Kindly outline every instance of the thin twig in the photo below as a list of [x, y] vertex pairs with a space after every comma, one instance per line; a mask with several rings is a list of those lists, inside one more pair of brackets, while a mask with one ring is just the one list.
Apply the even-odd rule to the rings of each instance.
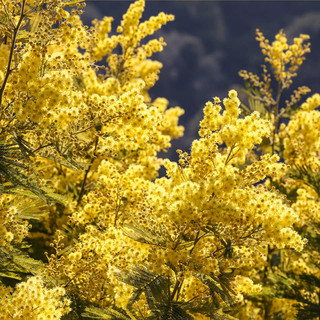
[[86, 128], [80, 130], [76, 132], [71, 133], [70, 136], [76, 135], [84, 132], [94, 127], [94, 125], [91, 125]]
[[140, 314], [143, 318], [144, 319], [146, 319], [141, 310], [139, 305], [137, 301], [135, 301], [136, 304], [138, 308], [138, 310]]
[[280, 120], [281, 115], [279, 115], [279, 105], [281, 96], [283, 89], [281, 86], [281, 82], [279, 82], [278, 85], [277, 97], [276, 100], [274, 118], [274, 129], [272, 139], [272, 154], [274, 153], [275, 147], [275, 137], [278, 130], [278, 124]]
[[173, 290], [172, 294], [170, 298], [170, 301], [173, 301], [174, 298], [176, 293], [177, 293], [178, 289], [180, 289], [180, 286], [181, 284], [179, 280], [177, 280], [175, 284], [175, 286]]
[[200, 231], [198, 229], [196, 236], [195, 241], [194, 239], [194, 244], [192, 248], [189, 253], [189, 255], [191, 255], [197, 243], [200, 239], [199, 240], [199, 235]]
[[40, 150], [49, 146], [52, 146], [53, 144], [54, 143], [49, 143], [45, 145], [40, 145], [39, 147], [34, 150], [33, 149], [33, 153], [34, 153]]
[[229, 161], [231, 161], [233, 157], [239, 150], [238, 150], [231, 156], [233, 150], [236, 146], [236, 143], [235, 143], [230, 147], [230, 151], [225, 161], [225, 165], [227, 165]]
[[121, 207], [122, 195], [120, 198], [119, 191], [120, 188], [118, 186], [117, 191], [117, 199], [118, 203], [117, 204], [115, 218], [114, 223], [114, 227], [116, 227], [119, 215], [120, 205]]
[[199, 235], [200, 231], [197, 231], [196, 237], [194, 241], [194, 244], [192, 248], [189, 253], [189, 255], [191, 255], [197, 243], [204, 237], [208, 235], [208, 233], [205, 233], [200, 236]]
[[1, 87], [0, 90], [0, 107], [2, 104], [2, 99], [3, 95], [9, 76], [13, 69], [11, 69], [11, 65], [14, 51], [15, 47], [16, 38], [20, 28], [22, 22], [25, 16], [24, 13], [25, 4], [26, 0], [24, 0], [22, 1], [21, 10], [21, 14], [18, 22], [15, 28], [14, 27], [12, 42], [9, 57], [6, 73]]
[[82, 182], [81, 188], [79, 196], [77, 203], [77, 205], [79, 205], [81, 201], [84, 194], [86, 181], [87, 179], [88, 174], [96, 157], [95, 156], [95, 152], [97, 147], [98, 141], [98, 137], [96, 137], [95, 146], [92, 159], [91, 160], [88, 168], [86, 169], [84, 178]]

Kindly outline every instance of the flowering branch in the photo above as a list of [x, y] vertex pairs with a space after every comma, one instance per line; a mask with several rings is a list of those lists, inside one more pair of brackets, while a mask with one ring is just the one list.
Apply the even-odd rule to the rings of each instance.
[[[8, 63], [6, 73], [4, 79], [4, 80], [0, 89], [0, 106], [2, 103], [2, 99], [3, 95], [9, 76], [13, 69], [11, 69], [11, 65], [14, 51], [15, 47], [15, 44], [17, 36], [18, 33], [22, 22], [25, 16], [24, 10], [25, 6], [26, 0], [23, 0], [22, 3], [21, 8], [21, 12], [19, 20], [16, 26], [14, 27], [12, 41], [11, 46]], [[14, 23], [13, 20], [12, 23]]]

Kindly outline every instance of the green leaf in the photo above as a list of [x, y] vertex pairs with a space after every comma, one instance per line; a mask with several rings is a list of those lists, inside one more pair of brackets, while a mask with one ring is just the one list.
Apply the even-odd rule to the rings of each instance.
[[76, 6], [76, 4], [83, 2], [85, 1], [83, 0], [67, 0], [63, 1], [63, 6], [66, 7], [71, 7]]
[[38, 198], [36, 199], [26, 199], [19, 203], [17, 207], [18, 213], [19, 218], [24, 219], [34, 219], [38, 220], [38, 219], [42, 218], [42, 216], [46, 214], [48, 209], [47, 204], [47, 203], [42, 200]]
[[62, 165], [63, 166], [68, 168], [75, 172], [82, 171], [86, 170], [88, 165], [85, 163], [81, 163], [65, 156], [63, 157], [51, 154], [47, 155], [42, 157], [52, 160], [57, 163]]
[[129, 224], [125, 224], [124, 227], [124, 234], [128, 237], [136, 241], [143, 243], [152, 244], [150, 245], [165, 246], [166, 244], [166, 240], [161, 237], [157, 234], [151, 231], [146, 229], [142, 226], [137, 224], [137, 223], [133, 221]]
[[16, 42], [21, 42], [25, 43], [28, 42], [32, 33], [26, 30], [19, 30], [18, 35], [16, 37]]
[[29, 18], [31, 18], [30, 25], [30, 30], [29, 30], [32, 34], [38, 30], [38, 27], [40, 23], [43, 19], [43, 15], [39, 12], [35, 12], [33, 16], [31, 17]]
[[1, 272], [0, 270], [0, 277], [13, 279], [16, 280], [22, 280], [21, 276], [20, 276], [13, 272], [7, 271], [5, 271]]
[[203, 274], [198, 275], [199, 279], [210, 289], [210, 294], [213, 302], [218, 309], [222, 302], [226, 303], [231, 306], [235, 304], [235, 297], [236, 293], [234, 291], [231, 286], [231, 282], [234, 277], [232, 273], [227, 273], [225, 274], [221, 274], [218, 276], [212, 275], [214, 274], [208, 275], [201, 275]]
[[256, 97], [249, 96], [248, 102], [249, 102], [250, 109], [253, 111], [257, 111], [262, 117], [266, 114], [266, 110], [264, 104], [258, 99], [260, 98], [254, 98]]
[[155, 308], [156, 301], [161, 301], [161, 302], [169, 300], [168, 291], [168, 287], [170, 287], [170, 281], [167, 277], [160, 275], [156, 275], [148, 271], [145, 267], [140, 267], [138, 266], [127, 272], [118, 273], [117, 276], [121, 281], [132, 286], [136, 288], [136, 289], [133, 295], [129, 300], [127, 308], [131, 309], [134, 303], [137, 302], [141, 294], [145, 293], [150, 309]]
[[[41, 188], [42, 192], [40, 195], [40, 198], [45, 201], [52, 201], [52, 202], [64, 204], [67, 199], [67, 197], [59, 194], [54, 193], [51, 189], [45, 187]], [[18, 187], [13, 186], [9, 189], [5, 189], [2, 191], [9, 193], [19, 195], [26, 196], [32, 199], [39, 199], [39, 194], [29, 190]]]
[[110, 320], [136, 320], [136, 318], [131, 315], [132, 316], [130, 316], [126, 314], [127, 312], [123, 310], [119, 311], [118, 311], [114, 309], [105, 309], [94, 307], [86, 307], [84, 313], [82, 313], [82, 317], [85, 317], [93, 319]]
[[36, 260], [32, 258], [20, 251], [20, 254], [15, 254], [13, 257], [13, 262], [18, 266], [26, 273], [30, 273], [34, 275], [40, 274], [43, 270], [44, 268], [44, 264], [41, 260]]
[[24, 277], [28, 275], [37, 275], [43, 272], [44, 268], [44, 264], [42, 261], [36, 260], [28, 256], [28, 254], [17, 248], [10, 246], [6, 247], [0, 247], [0, 272], [1, 272], [0, 276], [13, 279], [20, 280]]

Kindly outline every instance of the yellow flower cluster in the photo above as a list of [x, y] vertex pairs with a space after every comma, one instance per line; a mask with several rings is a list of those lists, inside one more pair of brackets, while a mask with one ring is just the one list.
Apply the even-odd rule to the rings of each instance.
[[[170, 195], [168, 207], [170, 217], [179, 223], [188, 223], [192, 221], [201, 224], [221, 222], [226, 224], [243, 223], [253, 224], [256, 228], [261, 222], [268, 237], [277, 237], [275, 241], [281, 247], [287, 240], [279, 241], [284, 233], [288, 239], [293, 236], [297, 248], [302, 249], [302, 243], [284, 227], [289, 226], [298, 218], [274, 193], [253, 185], [262, 180], [267, 176], [278, 176], [285, 166], [277, 163], [278, 156], [263, 155], [260, 160], [253, 163], [240, 170], [235, 164], [243, 164], [248, 150], [253, 148], [255, 143], [260, 143], [263, 136], [270, 134], [269, 122], [259, 119], [259, 115], [255, 113], [243, 119], [238, 119], [239, 109], [239, 101], [236, 93], [233, 89], [229, 94], [229, 98], [225, 99], [226, 110], [220, 115], [221, 106], [207, 103], [204, 109], [204, 118], [201, 122], [200, 135], [205, 136], [193, 142], [190, 156], [183, 158], [184, 164], [182, 168], [173, 163], [169, 163], [166, 165], [170, 179], [160, 179], [158, 183], [164, 186]], [[219, 146], [225, 143], [227, 147], [224, 152], [219, 152]]]
[[[248, 113], [255, 111], [259, 111], [264, 119], [270, 120], [272, 133], [269, 139], [265, 139], [263, 143], [260, 147], [265, 152], [275, 153], [275, 151], [279, 152], [279, 126], [282, 122], [282, 118], [291, 116], [291, 115], [303, 96], [310, 92], [309, 88], [305, 86], [298, 87], [290, 96], [290, 99], [285, 101], [285, 106], [281, 106], [282, 100], [282, 94], [284, 90], [289, 88], [292, 83], [292, 78], [296, 76], [296, 72], [305, 59], [306, 53], [310, 52], [310, 42], [304, 43], [304, 41], [309, 39], [309, 36], [301, 34], [299, 38], [294, 38], [294, 44], [288, 45], [286, 36], [282, 30], [275, 36], [275, 40], [270, 44], [269, 40], [265, 38], [261, 31], [257, 28], [256, 35], [256, 40], [259, 41], [262, 52], [265, 57], [265, 61], [269, 64], [270, 68], [263, 64], [261, 77], [245, 70], [240, 70], [239, 75], [245, 80], [247, 89], [246, 92], [249, 97], [248, 102], [248, 106], [243, 105], [245, 111]], [[276, 80], [276, 91], [273, 90], [273, 81]]]
[[[275, 113], [263, 119], [257, 110], [243, 117], [237, 92], [232, 89], [222, 103], [218, 97], [206, 103], [199, 131], [200, 138], [193, 142], [190, 153], [179, 150], [179, 163], [157, 158], [158, 153], [169, 148], [172, 139], [182, 137], [183, 129], [177, 122], [184, 111], [178, 107], [168, 109], [169, 103], [165, 98], [150, 99], [148, 91], [157, 81], [161, 63], [150, 59], [153, 53], [161, 51], [165, 45], [163, 38], [144, 41], [174, 17], [163, 13], [140, 23], [145, 3], [141, 0], [132, 3], [113, 35], [111, 18], [107, 17], [89, 27], [83, 25], [80, 18], [84, 5], [77, 1], [48, 0], [43, 7], [38, 1], [13, 0], [1, 2], [0, 15], [13, 23], [1, 24], [0, 33], [8, 35], [7, 40], [0, 43], [0, 130], [0, 139], [19, 151], [19, 162], [11, 161], [13, 169], [26, 168], [36, 182], [22, 184], [10, 178], [10, 172], [2, 177], [3, 183], [22, 195], [0, 195], [0, 246], [18, 247], [27, 234], [29, 224], [20, 220], [18, 200], [39, 197], [48, 200], [41, 219], [32, 222], [37, 233], [29, 239], [52, 240], [51, 249], [45, 242], [47, 263], [44, 271], [65, 288], [48, 286], [38, 275], [20, 283], [14, 289], [1, 285], [0, 319], [60, 319], [70, 311], [69, 300], [63, 298], [66, 294], [87, 306], [91, 305], [126, 309], [134, 293], [137, 299], [130, 309], [130, 316], [151, 315], [143, 290], [160, 276], [170, 281], [169, 295], [173, 303], [194, 301], [200, 310], [203, 305], [222, 302], [232, 293], [240, 304], [249, 292], [259, 292], [260, 286], [249, 279], [252, 270], [265, 270], [269, 249], [291, 248], [299, 253], [306, 241], [293, 229], [293, 225], [302, 225], [310, 218], [318, 218], [317, 194], [303, 184], [299, 185], [297, 201], [292, 205], [263, 180], [279, 181], [288, 168], [274, 152], [253, 156], [255, 148], [265, 140], [277, 142], [278, 104]], [[318, 115], [319, 95], [313, 95], [287, 125], [281, 127], [286, 163], [304, 165], [303, 158], [311, 159], [315, 169], [318, 164]], [[258, 30], [257, 36], [266, 57], [283, 89], [288, 85], [310, 48], [302, 42], [308, 38], [302, 35], [289, 47], [282, 31], [271, 46]], [[143, 266], [156, 277], [138, 289], [139, 295], [129, 283], [119, 279], [137, 266]], [[277, 102], [271, 99], [269, 77], [264, 70], [266, 86], [254, 75], [249, 76], [266, 94], [270, 105]], [[167, 169], [167, 177], [157, 178], [161, 164]], [[298, 101], [306, 89], [298, 89], [292, 101]], [[211, 283], [218, 283], [217, 297], [213, 299]], [[290, 270], [303, 266], [303, 260], [296, 259]], [[83, 310], [75, 303], [73, 312], [78, 318]], [[44, 256], [43, 250], [35, 248], [34, 255]], [[195, 312], [198, 319], [210, 319], [206, 315]], [[70, 11], [65, 8], [69, 5], [76, 5]]]
[[[212, 113], [217, 104], [207, 103], [204, 110], [205, 114], [201, 129], [206, 130], [204, 137], [193, 143], [190, 155], [180, 154], [185, 161], [184, 166], [165, 160], [168, 178], [160, 178], [152, 182], [144, 175], [144, 167], [138, 164], [132, 164], [125, 168], [121, 162], [101, 161], [97, 169], [97, 187], [89, 192], [83, 197], [82, 204], [71, 216], [72, 225], [85, 226], [85, 231], [69, 254], [59, 258], [59, 254], [51, 256], [49, 266], [50, 273], [68, 282], [68, 291], [75, 292], [84, 299], [107, 306], [113, 299], [118, 306], [126, 306], [132, 288], [120, 283], [115, 276], [116, 272], [123, 271], [139, 263], [145, 265], [153, 272], [172, 276], [172, 271], [168, 266], [179, 266], [178, 277], [186, 281], [180, 298], [186, 300], [195, 295], [198, 272], [217, 275], [231, 268], [239, 269], [256, 265], [264, 266], [267, 244], [278, 248], [289, 247], [301, 251], [304, 243], [298, 234], [291, 229], [292, 224], [298, 220], [296, 214], [274, 191], [254, 186], [267, 176], [274, 177], [284, 170], [284, 166], [277, 163], [279, 157], [265, 155], [259, 160], [241, 169], [237, 164], [243, 163], [249, 149], [261, 141], [262, 137], [270, 133], [269, 122], [260, 119], [257, 113], [243, 119], [239, 118], [239, 102], [236, 91], [232, 90], [224, 101], [226, 109], [222, 114], [220, 106], [214, 117]], [[257, 287], [248, 285], [250, 280], [244, 277], [240, 282], [235, 282], [241, 293]], [[238, 140], [233, 140], [233, 144], [222, 153], [218, 146], [233, 139], [233, 132], [237, 132]], [[199, 299], [208, 299], [208, 288], [202, 284], [203, 292]], [[245, 123], [253, 132], [243, 130]], [[143, 237], [144, 241], [136, 241], [139, 237]], [[227, 130], [232, 125], [233, 131]]]
[[260, 292], [262, 288], [260, 284], [254, 284], [252, 280], [246, 277], [240, 276], [236, 276], [235, 282], [237, 287], [236, 288], [237, 291], [243, 293], [249, 293]]
[[292, 116], [288, 125], [282, 124], [281, 128], [280, 137], [283, 138], [284, 150], [284, 158], [289, 165], [308, 165], [314, 167], [320, 165], [319, 160], [319, 155], [320, 139], [319, 130], [320, 112], [316, 109], [320, 104], [320, 94], [315, 94], [310, 97], [302, 104], [300, 109]]
[[44, 285], [43, 281], [39, 276], [30, 278], [25, 282], [19, 283], [14, 290], [12, 290], [0, 285], [0, 319], [3, 320], [13, 319], [18, 320], [52, 320], [61, 319], [62, 316], [70, 311], [70, 300], [64, 298], [65, 290], [61, 287], [56, 287], [52, 289], [47, 289]]
[[220, 160], [229, 163], [244, 163], [246, 154], [248, 150], [253, 148], [255, 144], [261, 143], [263, 137], [270, 134], [269, 122], [259, 118], [259, 114], [255, 112], [243, 119], [238, 117], [240, 113], [240, 102], [234, 89], [229, 92], [229, 98], [224, 99], [223, 104], [224, 102], [225, 111], [220, 116], [221, 107], [220, 103], [207, 102], [207, 103], [204, 109], [204, 118], [200, 123], [200, 128], [199, 135], [204, 138], [193, 142], [192, 149], [192, 157], [195, 162], [197, 157], [201, 157], [202, 149], [206, 146], [211, 145], [213, 149], [210, 151], [213, 152], [217, 150], [217, 145], [221, 145], [225, 143], [227, 147], [227, 151], [225, 156]]
[[297, 75], [296, 71], [305, 59], [305, 54], [310, 52], [310, 43], [304, 44], [303, 42], [309, 39], [309, 35], [301, 34], [299, 38], [295, 38], [292, 45], [288, 45], [286, 36], [282, 30], [277, 34], [274, 41], [270, 44], [268, 39], [266, 39], [261, 31], [257, 28], [256, 34], [257, 34], [256, 38], [260, 43], [260, 47], [262, 52], [265, 56], [265, 61], [269, 63], [273, 69], [274, 75], [277, 81], [281, 84], [283, 88], [288, 88], [292, 82], [292, 78]]
[[[115, 42], [115, 46], [121, 45], [123, 54], [118, 56], [112, 53], [114, 47], [106, 38], [111, 28], [111, 18], [106, 18], [101, 22], [95, 22], [95, 27], [90, 28], [83, 26], [79, 16], [84, 5], [78, 3], [76, 10], [72, 9], [70, 14], [65, 8], [68, 2], [47, 1], [48, 8], [44, 9], [30, 3], [25, 3], [32, 13], [30, 23], [35, 25], [36, 33], [28, 33], [28, 41], [22, 45], [16, 44], [19, 55], [15, 61], [17, 67], [9, 75], [3, 95], [3, 100], [8, 106], [1, 119], [1, 125], [8, 133], [19, 129], [19, 133], [37, 151], [40, 158], [35, 157], [34, 161], [40, 163], [42, 168], [36, 168], [37, 172], [45, 174], [47, 184], [61, 192], [77, 188], [84, 176], [63, 167], [58, 169], [53, 164], [57, 159], [69, 168], [74, 169], [91, 167], [90, 161], [85, 160], [88, 151], [92, 158], [97, 158], [94, 168], [104, 159], [115, 161], [125, 156], [126, 160], [122, 162], [123, 170], [133, 162], [145, 167], [142, 174], [149, 179], [156, 177], [160, 162], [156, 157], [157, 152], [169, 148], [171, 139], [181, 137], [184, 128], [178, 125], [178, 118], [184, 112], [179, 107], [168, 109], [168, 102], [163, 98], [156, 99], [152, 104], [146, 92], [154, 83], [161, 64], [141, 56], [141, 52], [147, 51], [150, 58], [150, 50], [154, 52], [162, 50], [163, 40], [151, 40], [149, 44], [139, 45], [144, 37], [153, 33], [173, 17], [163, 13], [144, 22], [138, 23], [144, 7], [144, 1], [137, 1], [130, 7], [121, 24], [121, 35], [112, 38]], [[0, 69], [5, 75], [10, 49], [10, 44], [1, 43], [0, 48], [2, 52]], [[106, 55], [108, 65], [97, 69], [94, 62]], [[20, 126], [23, 122], [33, 123], [33, 126]], [[51, 175], [59, 175], [59, 179], [50, 180]], [[99, 47], [108, 50], [98, 54]], [[86, 50], [83, 54], [79, 52], [78, 47]], [[113, 65], [114, 59], [119, 60], [119, 64]], [[60, 28], [53, 28], [53, 24], [58, 24]], [[101, 78], [101, 74], [104, 69], [106, 75]], [[23, 34], [28, 31], [16, 29]], [[41, 15], [40, 23], [37, 16]], [[10, 135], [5, 138], [10, 140]]]
[[295, 308], [296, 304], [296, 301], [292, 299], [283, 299], [279, 298], [281, 299], [274, 299], [271, 310], [270, 311], [271, 314], [275, 314], [280, 313], [283, 318], [284, 319], [293, 320], [297, 319], [297, 309]]
[[0, 196], [0, 247], [9, 245], [11, 242], [20, 243], [26, 236], [29, 230], [27, 221], [21, 221], [18, 216], [17, 201], [17, 197], [12, 195], [6, 195], [4, 194]]
[[[242, 164], [248, 150], [261, 141], [262, 137], [270, 132], [268, 122], [261, 120], [257, 114], [242, 119], [238, 118], [239, 112], [239, 103], [236, 92], [232, 90], [225, 101], [226, 109], [221, 115], [220, 108], [208, 102], [204, 109], [205, 116], [201, 123], [200, 131], [206, 130], [202, 138], [193, 142], [190, 155], [180, 152], [182, 166], [166, 161], [167, 174], [169, 178], [163, 178], [156, 180], [156, 184], [162, 187], [162, 204], [157, 196], [153, 212], [158, 216], [160, 221], [173, 221], [175, 229], [171, 236], [172, 245], [167, 249], [167, 255], [163, 258], [173, 264], [178, 264], [186, 274], [198, 271], [218, 274], [230, 268], [238, 268], [256, 265], [263, 267], [267, 243], [277, 248], [292, 247], [299, 251], [303, 248], [304, 240], [291, 228], [292, 224], [298, 221], [298, 216], [276, 193], [261, 186], [254, 186], [267, 176], [274, 177], [279, 175], [285, 169], [284, 165], [277, 163], [279, 157], [265, 155], [259, 160], [241, 169], [234, 164]], [[235, 140], [224, 152], [219, 152], [219, 146], [233, 136], [233, 132], [226, 129], [232, 124], [239, 140]], [[252, 132], [243, 131], [243, 123], [248, 123]], [[201, 232], [208, 226], [212, 226], [211, 233]], [[184, 244], [183, 237], [191, 239], [188, 244]], [[154, 253], [161, 260], [158, 250]]]
[[[278, 89], [274, 97], [271, 87], [271, 77], [267, 70], [266, 66], [263, 66], [262, 78], [242, 70], [239, 74], [253, 85], [252, 91], [247, 85], [249, 100], [249, 110], [261, 109], [265, 119], [270, 119], [272, 123], [272, 137], [262, 149], [272, 153], [278, 152], [286, 166], [283, 167], [283, 173], [266, 181], [265, 186], [275, 186], [290, 199], [290, 206], [294, 215], [298, 218], [294, 223], [294, 229], [284, 228], [281, 232], [283, 238], [293, 238], [298, 237], [297, 231], [310, 240], [302, 252], [282, 250], [276, 254], [271, 246], [268, 250], [268, 263], [263, 272], [255, 274], [254, 278], [261, 282], [263, 286], [282, 281], [286, 285], [290, 284], [285, 291], [285, 296], [294, 296], [291, 286], [295, 286], [297, 294], [296, 300], [284, 299], [272, 299], [262, 295], [261, 303], [257, 303], [253, 297], [252, 303], [242, 310], [241, 319], [253, 317], [258, 313], [267, 318], [278, 313], [283, 319], [296, 319], [297, 315], [296, 305], [303, 300], [308, 309], [308, 302], [313, 303], [312, 292], [319, 290], [312, 286], [305, 289], [308, 277], [319, 277], [320, 273], [318, 263], [319, 259], [318, 236], [319, 212], [319, 131], [319, 115], [320, 97], [317, 93], [306, 99], [305, 103], [300, 103], [302, 96], [310, 92], [309, 88], [302, 86], [294, 90], [282, 109], [282, 91], [290, 86], [297, 70], [304, 60], [306, 52], [310, 52], [310, 43], [303, 43], [310, 38], [306, 35], [295, 38], [292, 45], [288, 45], [286, 35], [281, 31], [276, 35], [275, 40], [271, 45], [259, 30], [257, 30], [257, 37], [265, 59], [271, 66], [274, 77], [278, 83]], [[298, 316], [304, 317], [304, 306], [300, 304], [301, 309]], [[302, 288], [306, 293], [304, 298], [302, 294]], [[270, 287], [271, 292], [278, 290]], [[284, 122], [282, 118], [287, 118]]]
[[[152, 54], [163, 50], [165, 44], [162, 38], [158, 39], [152, 39], [145, 44], [141, 45], [142, 40], [155, 32], [168, 22], [173, 20], [174, 16], [165, 14], [162, 12], [146, 21], [140, 23], [140, 21], [145, 4], [143, 0], [139, 0], [131, 4], [127, 12], [124, 16], [120, 26], [117, 27], [118, 34], [110, 36], [112, 18], [104, 18], [101, 22], [95, 21], [95, 31], [96, 40], [91, 51], [91, 57], [98, 61], [102, 60], [104, 56], [108, 56], [107, 60], [108, 66], [106, 70], [108, 77], [108, 86], [107, 90], [112, 94], [121, 94], [136, 87], [138, 79], [143, 79], [143, 88], [145, 96], [148, 97], [147, 90], [153, 86], [158, 79], [158, 74], [162, 65], [161, 63], [148, 59]], [[121, 54], [112, 53], [115, 48], [120, 45], [121, 49]]]
[[[292, 166], [292, 168], [302, 172], [306, 176], [316, 174], [316, 180], [320, 165], [319, 152], [320, 140], [319, 129], [319, 118], [320, 112], [316, 108], [320, 106], [320, 94], [315, 94], [306, 100], [292, 117], [287, 125], [282, 125], [279, 137], [283, 138], [283, 145], [284, 147], [283, 156], [286, 162]], [[299, 216], [299, 220], [297, 227], [308, 232], [312, 232], [313, 228], [312, 223], [318, 224], [320, 220], [319, 209], [320, 211], [318, 189], [308, 181], [304, 181], [302, 175], [301, 179], [290, 179], [286, 186], [288, 190], [296, 189], [297, 196], [295, 200], [292, 204], [292, 207]], [[289, 261], [287, 266], [288, 270], [292, 271], [298, 274], [319, 275], [320, 273], [319, 267], [313, 262], [319, 259], [319, 253], [311, 245], [304, 254], [299, 255], [293, 259], [289, 256]]]
[[133, 288], [120, 281], [115, 274], [120, 271], [127, 270], [135, 264], [144, 264], [146, 260], [146, 252], [140, 244], [126, 237], [121, 230], [111, 226], [107, 229], [102, 230], [91, 225], [86, 228], [86, 232], [80, 236], [78, 243], [71, 250], [68, 254], [59, 258], [60, 252], [58, 247], [57, 255], [52, 255], [47, 259], [49, 260], [48, 271], [56, 278], [67, 283], [66, 289], [69, 294], [77, 294], [79, 298], [103, 306], [107, 306], [114, 302], [120, 307], [125, 308], [133, 291]]

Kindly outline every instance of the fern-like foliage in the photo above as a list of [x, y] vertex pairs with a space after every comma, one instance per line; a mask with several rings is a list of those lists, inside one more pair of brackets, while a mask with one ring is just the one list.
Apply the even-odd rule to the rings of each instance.
[[56, 194], [46, 187], [40, 187], [35, 174], [30, 173], [28, 162], [30, 162], [29, 156], [34, 156], [32, 149], [28, 143], [19, 136], [15, 136], [12, 141], [13, 142], [0, 141], [0, 192], [3, 193], [15, 194], [25, 196], [36, 199], [41, 199], [47, 202], [63, 203], [65, 199], [63, 196]]
[[176, 299], [176, 295], [181, 286], [181, 284], [178, 280], [174, 285], [170, 277], [163, 275], [156, 275], [150, 272], [145, 267], [135, 267], [132, 271], [118, 274], [120, 280], [136, 288], [134, 294], [130, 299], [127, 308], [130, 310], [135, 302], [137, 302], [142, 293], [144, 293], [148, 304], [149, 310], [151, 310], [153, 314], [149, 319], [170, 320], [190, 320], [195, 319], [184, 310], [185, 303], [180, 302]]
[[36, 275], [40, 274], [44, 269], [43, 262], [32, 258], [26, 253], [19, 248], [9, 247], [0, 247], [0, 278], [3, 282], [7, 280], [10, 283], [15, 280], [24, 280], [27, 276]]
[[[137, 266], [130, 271], [118, 273], [118, 279], [135, 288], [135, 290], [127, 306], [128, 311], [132, 310], [134, 305], [139, 299], [142, 294], [147, 298], [148, 308], [153, 314], [147, 319], [171, 320], [196, 319], [196, 315], [200, 313], [212, 319], [219, 319], [223, 320], [232, 319], [232, 317], [220, 311], [227, 311], [235, 305], [235, 296], [236, 294], [232, 288], [232, 282], [234, 278], [233, 270], [230, 272], [217, 275], [212, 274], [208, 275], [198, 274], [194, 274], [195, 277], [199, 278], [208, 289], [208, 297], [203, 301], [200, 296], [196, 296], [189, 301], [182, 301], [179, 296], [183, 285], [183, 280], [179, 281], [166, 275], [156, 274], [151, 272], [146, 268], [141, 266]], [[125, 225], [125, 234], [136, 241], [162, 247], [166, 247], [168, 240], [165, 236], [161, 237], [157, 234], [144, 228], [133, 221], [129, 224]], [[227, 240], [225, 241], [221, 238], [214, 226], [210, 226], [202, 231], [206, 234], [210, 233], [219, 238], [221, 242], [226, 248], [224, 255], [232, 255], [232, 248]], [[184, 238], [180, 244], [178, 248], [189, 247], [194, 243], [194, 239]], [[178, 271], [177, 267], [167, 262], [166, 264], [176, 275]], [[159, 234], [165, 234], [164, 231]]]
[[216, 308], [220, 308], [221, 300], [231, 306], [235, 305], [235, 298], [234, 300], [235, 293], [232, 288], [231, 282], [233, 279], [232, 273], [225, 273], [218, 276], [212, 274], [209, 276], [200, 275], [199, 277], [202, 281], [205, 284], [209, 287], [212, 300]]
[[319, 319], [320, 315], [320, 278], [316, 276], [304, 274], [299, 276], [301, 284], [302, 282], [308, 290], [310, 292], [314, 294], [313, 300], [305, 296], [301, 292], [301, 288], [297, 287], [295, 291], [296, 293], [295, 299], [301, 303], [296, 306], [298, 310], [297, 317], [298, 319], [305, 320]]
[[6, 193], [11, 193], [14, 189], [22, 187], [30, 191], [36, 195], [41, 198], [45, 198], [45, 192], [38, 187], [36, 181], [27, 173], [28, 167], [25, 162], [28, 160], [29, 156], [33, 154], [26, 144], [23, 139], [17, 136], [12, 142], [0, 142], [0, 175], [1, 179], [0, 184], [0, 191]]
[[320, 197], [320, 168], [315, 169], [310, 166], [306, 165], [294, 165], [291, 171], [290, 177], [294, 179], [301, 180], [309, 186], [313, 188]]
[[118, 309], [120, 310], [112, 309], [104, 309], [96, 307], [87, 307], [84, 313], [82, 313], [82, 317], [91, 319], [110, 320], [136, 320], [137, 318], [128, 315], [126, 311], [124, 310]]

